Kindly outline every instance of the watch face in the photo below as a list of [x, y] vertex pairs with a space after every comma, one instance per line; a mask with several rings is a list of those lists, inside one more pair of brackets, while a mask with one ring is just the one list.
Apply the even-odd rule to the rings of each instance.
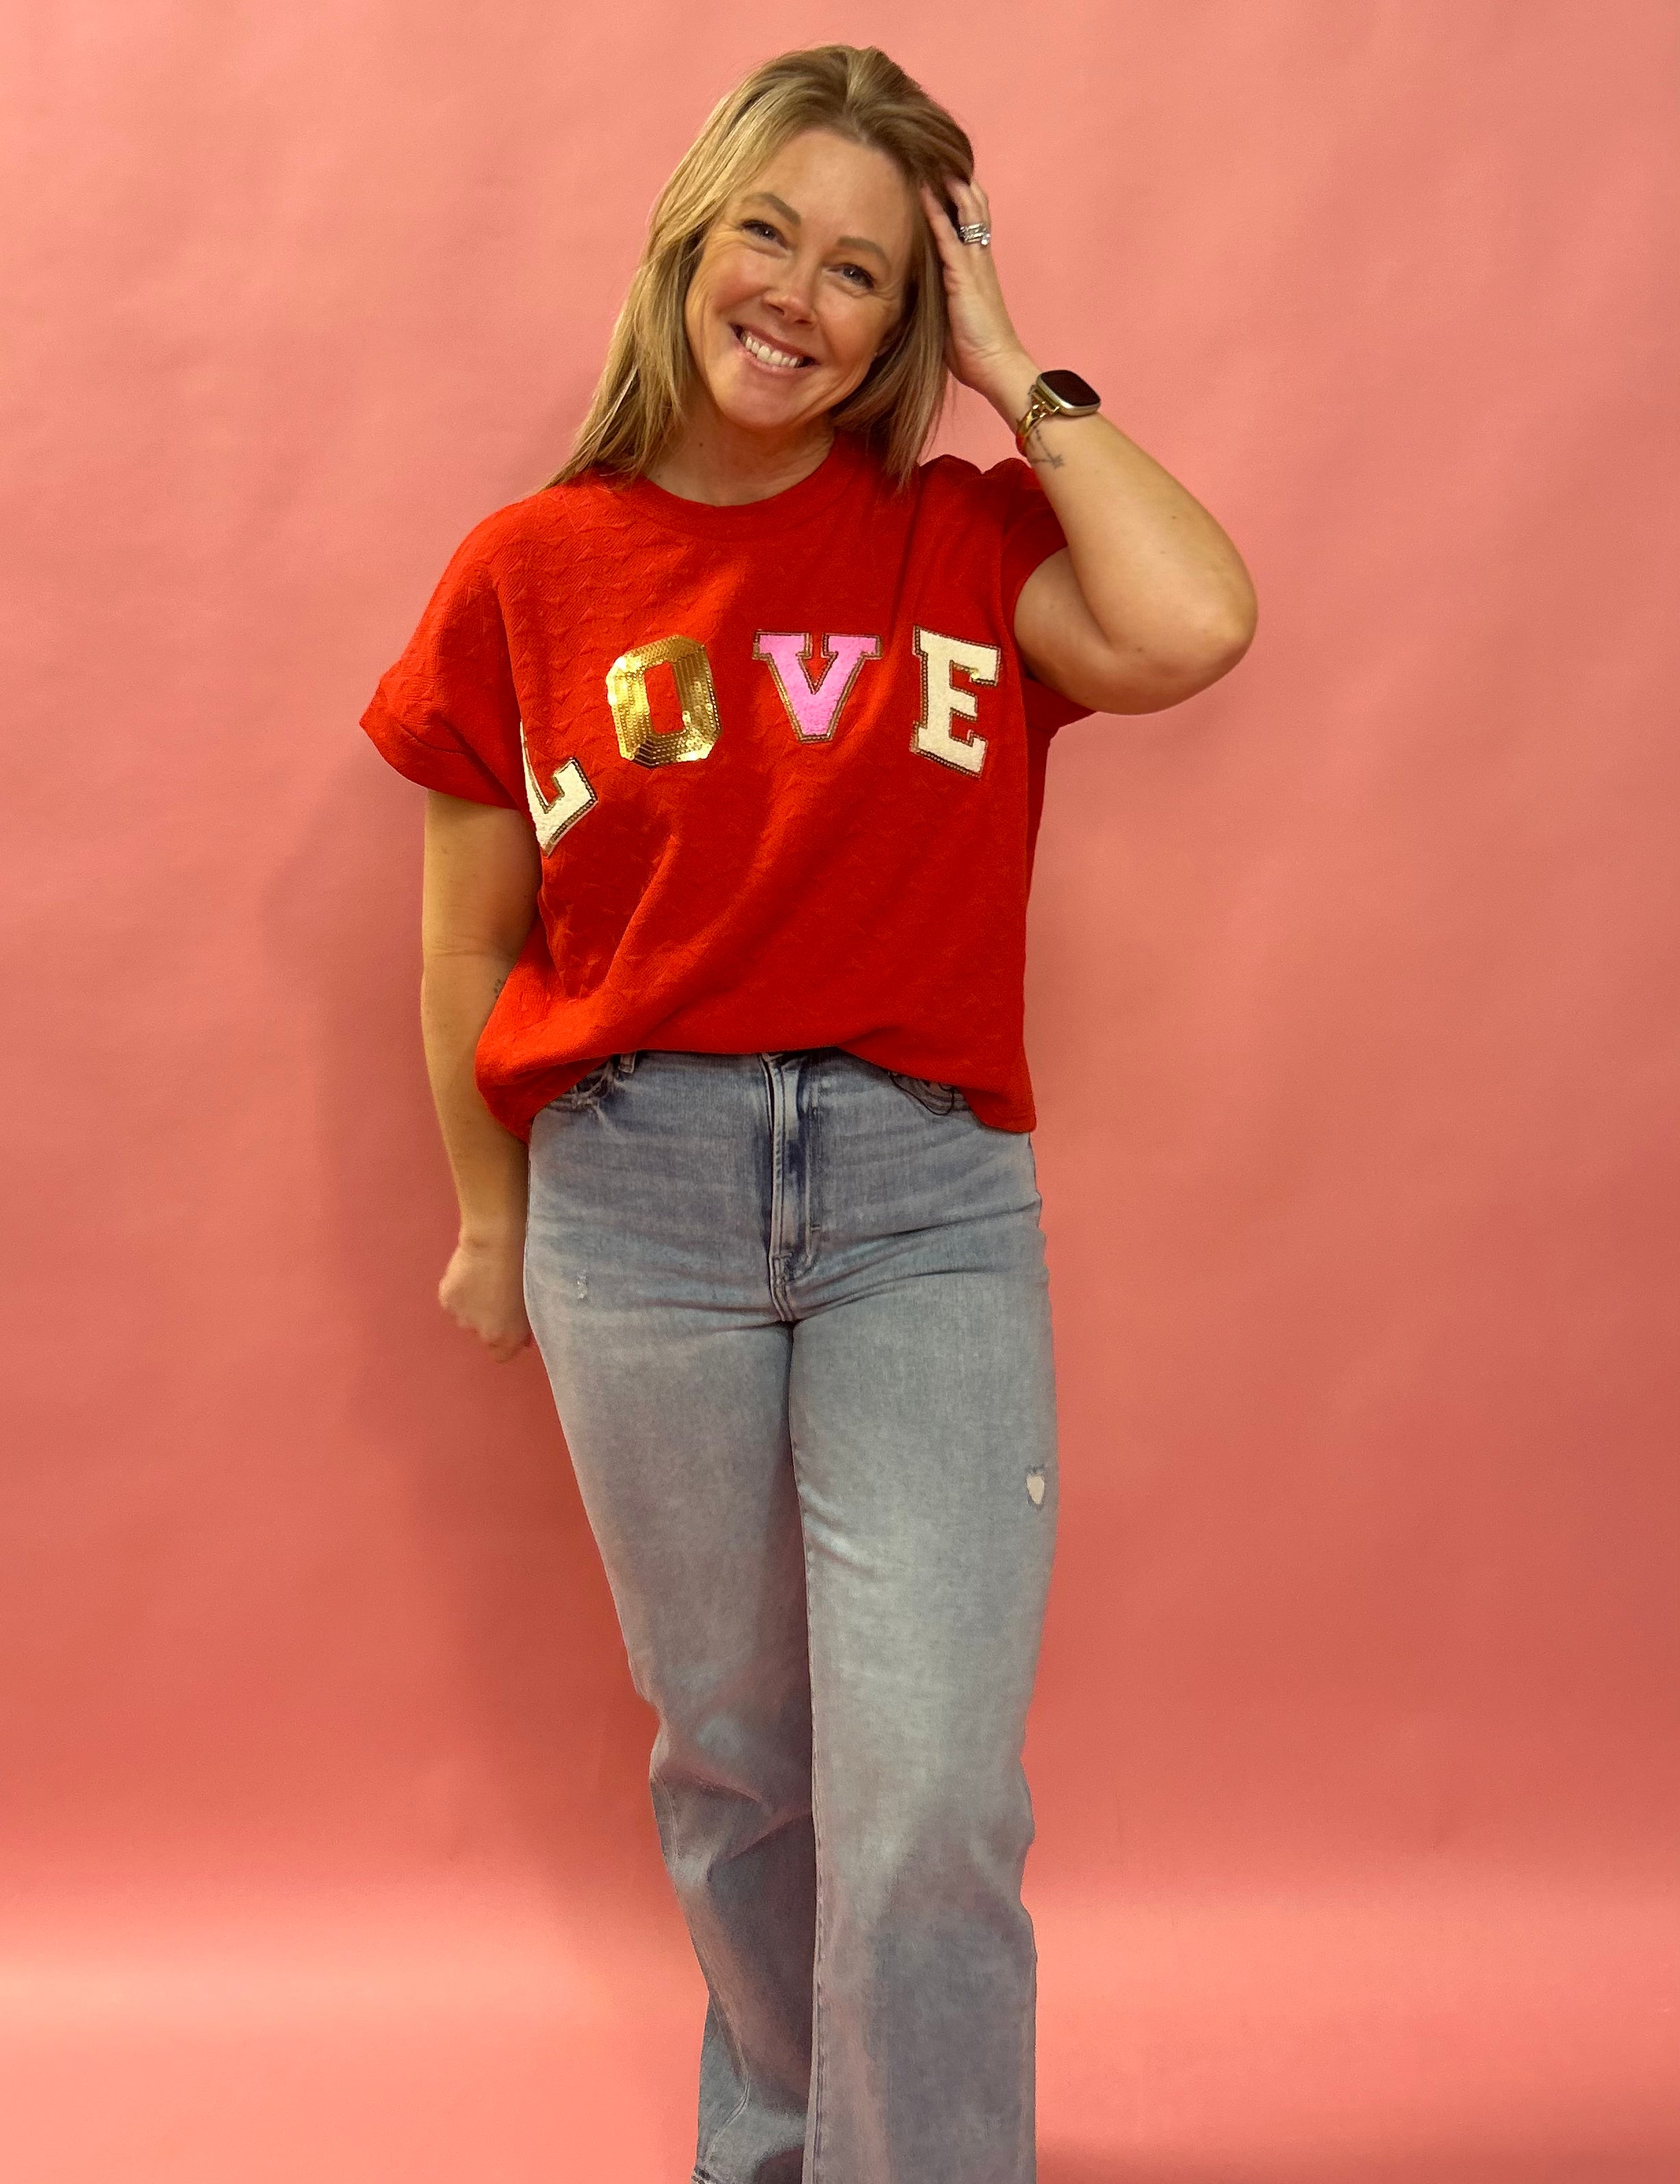
[[1088, 409], [1099, 406], [1100, 398], [1094, 389], [1076, 373], [1070, 370], [1056, 369], [1043, 372], [1040, 376], [1045, 387], [1061, 402], [1074, 409]]

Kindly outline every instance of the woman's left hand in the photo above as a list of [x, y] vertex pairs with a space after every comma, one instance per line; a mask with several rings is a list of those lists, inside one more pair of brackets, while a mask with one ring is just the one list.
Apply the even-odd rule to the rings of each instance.
[[[1026, 354], [1005, 306], [990, 246], [962, 242], [939, 197], [924, 183], [919, 189], [942, 260], [950, 337], [950, 367], [960, 382], [995, 401], [1007, 380], [1013, 387]], [[961, 225], [990, 221], [986, 192], [976, 184], [948, 176], [943, 184]]]

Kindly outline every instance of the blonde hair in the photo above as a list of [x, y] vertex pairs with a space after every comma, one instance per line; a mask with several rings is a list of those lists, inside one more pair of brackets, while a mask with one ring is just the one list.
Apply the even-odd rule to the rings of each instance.
[[718, 103], [654, 203], [643, 251], [612, 334], [604, 367], [567, 461], [546, 484], [573, 482], [592, 468], [631, 476], [647, 472], [679, 432], [699, 376], [683, 323], [687, 293], [707, 232], [730, 198], [794, 136], [819, 127], [886, 154], [904, 176], [913, 199], [913, 239], [904, 308], [893, 337], [858, 387], [830, 413], [830, 422], [865, 443], [897, 484], [907, 483], [948, 399], [948, 324], [939, 252], [914, 186], [923, 180], [943, 198], [944, 176], [972, 180], [973, 147], [960, 125], [879, 48], [829, 44], [786, 53], [760, 64]]

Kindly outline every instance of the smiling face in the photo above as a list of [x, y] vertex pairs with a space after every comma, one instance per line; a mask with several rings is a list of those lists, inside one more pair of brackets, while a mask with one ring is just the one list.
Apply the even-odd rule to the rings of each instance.
[[904, 307], [916, 210], [909, 183], [886, 154], [815, 129], [793, 138], [730, 198], [706, 236], [685, 302], [685, 325], [706, 398], [727, 424], [781, 442], [798, 441], [859, 384], [878, 351], [889, 343]]

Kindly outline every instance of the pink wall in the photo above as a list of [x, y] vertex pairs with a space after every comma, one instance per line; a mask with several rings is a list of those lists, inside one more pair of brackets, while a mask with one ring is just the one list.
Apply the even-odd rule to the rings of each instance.
[[[112, 2173], [98, 2139], [64, 2135], [86, 2059], [164, 2006], [137, 1975], [91, 2016], [79, 1965], [124, 1936], [224, 1933], [222, 1964], [339, 1919], [401, 1989], [403, 1919], [359, 1925], [343, 1907], [398, 1886], [470, 1931], [474, 1901], [655, 1934], [683, 1978], [644, 1787], [650, 1724], [631, 1684], [538, 1364], [484, 1363], [437, 1312], [451, 1228], [415, 1024], [420, 794], [384, 769], [354, 725], [444, 560], [479, 515], [537, 482], [581, 415], [654, 194], [714, 98], [782, 46], [881, 42], [976, 136], [1018, 326], [1043, 362], [1085, 370], [1112, 414], [1220, 517], [1254, 574], [1260, 632], [1238, 672], [1169, 713], [1064, 731], [1054, 755], [1034, 909], [1030, 1039], [1058, 1329], [1065, 1466], [1062, 1544], [1032, 1747], [1047, 2131], [1094, 2149], [1238, 2145], [1288, 2062], [1237, 2079], [1085, 2081], [1065, 2061], [1135, 2005], [1051, 1940], [1133, 1906], [1327, 1891], [1399, 1906], [1662, 1903], [1676, 1852], [1673, 837], [1677, 653], [1676, 12], [1661, 0], [1060, 0], [735, 10], [90, 1], [7, 34], [19, 107], [1, 133], [13, 220], [4, 492], [11, 919], [4, 1070], [20, 1198], [12, 1215], [8, 1381], [19, 1418], [0, 1486], [0, 2010], [53, 2094], [56, 2151], [11, 2109], [26, 2181]], [[1560, 1980], [1545, 2041], [1483, 2077], [1444, 2140], [1553, 2092], [1583, 2054]], [[254, 2177], [200, 2129], [122, 2132], [129, 2175]], [[1641, 2146], [1647, 2053], [1628, 1976], [1601, 2104]], [[649, 2064], [684, 2160], [693, 1992]], [[404, 2178], [470, 2174], [441, 2123], [403, 2158]], [[342, 2103], [311, 2173], [370, 2177]], [[985, 461], [1009, 451], [1002, 426], [966, 401], [950, 444]], [[1250, 1953], [1256, 2009], [1288, 2008], [1288, 1961]], [[526, 2113], [487, 2063], [456, 2115]], [[1310, 1983], [1327, 2025], [1352, 2008], [1329, 1950]], [[275, 2175], [293, 2176], [305, 2142], [267, 2115]], [[1294, 2067], [1305, 2107], [1326, 2051], [1305, 2040]]]

